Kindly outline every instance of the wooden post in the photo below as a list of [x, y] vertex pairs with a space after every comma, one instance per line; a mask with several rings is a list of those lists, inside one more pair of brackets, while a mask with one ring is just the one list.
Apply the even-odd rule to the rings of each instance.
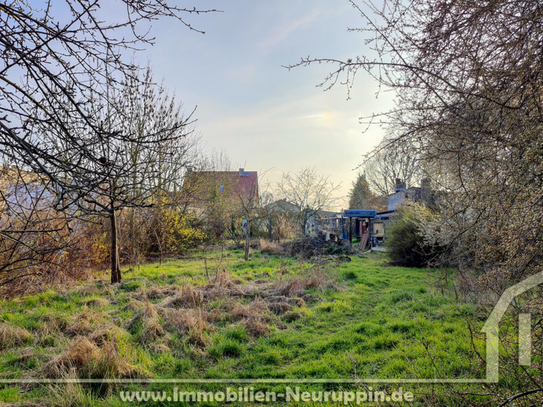
[[349, 248], [351, 252], [352, 250], [352, 217], [350, 217], [349, 220]]
[[372, 249], [372, 222], [370, 218], [368, 218], [368, 225], [369, 231], [368, 229], [369, 238], [370, 252]]

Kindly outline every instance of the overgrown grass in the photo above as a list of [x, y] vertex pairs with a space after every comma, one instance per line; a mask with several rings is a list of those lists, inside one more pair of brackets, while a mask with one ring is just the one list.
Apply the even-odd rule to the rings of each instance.
[[[478, 315], [475, 307], [457, 302], [451, 292], [435, 290], [433, 271], [385, 266], [387, 259], [381, 254], [353, 258], [348, 262], [322, 267], [290, 258], [284, 259], [259, 253], [249, 261], [243, 261], [239, 249], [204, 253], [190, 259], [163, 261], [162, 265], [148, 264], [124, 273], [125, 281], [111, 288], [105, 275], [64, 291], [53, 291], [0, 302], [0, 371], [2, 378], [85, 377], [188, 379], [342, 379], [377, 378], [399, 379], [420, 378], [482, 378], [485, 367], [474, 355], [466, 320], [470, 321], [475, 331], [480, 329], [487, 315]], [[155, 384], [119, 386], [99, 390], [85, 385], [6, 386], [0, 389], [0, 400], [10, 402], [29, 400], [50, 400], [52, 405], [125, 405], [118, 397], [118, 390], [151, 390], [172, 392], [173, 385]], [[350, 386], [323, 384], [300, 384], [301, 389], [340, 389]], [[259, 384], [256, 389], [284, 391], [286, 384]], [[404, 385], [404, 389], [416, 392], [430, 392], [432, 387]], [[226, 384], [205, 385], [206, 390], [223, 390]], [[194, 385], [177, 385], [182, 389], [205, 389]], [[480, 337], [475, 344], [484, 350]], [[144, 405], [168, 405], [161, 402]]]

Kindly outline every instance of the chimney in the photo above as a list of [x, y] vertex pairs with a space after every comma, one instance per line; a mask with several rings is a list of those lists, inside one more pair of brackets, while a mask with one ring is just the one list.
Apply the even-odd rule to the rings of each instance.
[[430, 199], [432, 193], [431, 188], [430, 179], [426, 178], [422, 178], [424, 179], [421, 179], [421, 196], [422, 200], [427, 201]]
[[239, 168], [239, 176], [242, 177], [244, 176], [244, 168]]
[[396, 178], [395, 183], [396, 184], [395, 188], [395, 192], [399, 192], [404, 190], [406, 189], [405, 182], [398, 178]]

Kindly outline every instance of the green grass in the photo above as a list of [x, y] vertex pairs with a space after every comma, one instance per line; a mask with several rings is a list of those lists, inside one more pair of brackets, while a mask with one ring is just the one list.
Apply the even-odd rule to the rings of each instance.
[[[240, 250], [202, 253], [184, 260], [167, 259], [161, 264], [146, 264], [130, 271], [124, 270], [124, 282], [115, 288], [110, 287], [104, 274], [101, 280], [64, 290], [55, 290], [0, 302], [0, 322], [23, 328], [32, 334], [32, 339], [0, 352], [0, 373], [3, 378], [39, 377], [44, 364], [64, 351], [74, 340], [67, 330], [82, 312], [86, 313], [89, 333], [110, 323], [128, 331], [117, 338], [119, 355], [130, 364], [139, 366], [149, 377], [195, 379], [206, 378], [219, 379], [342, 379], [365, 378], [397, 379], [432, 378], [484, 378], [484, 366], [476, 363], [466, 322], [468, 317], [477, 332], [487, 316], [478, 314], [474, 306], [457, 302], [447, 290], [443, 294], [434, 288], [433, 271], [386, 266], [387, 259], [382, 253], [353, 259], [326, 270], [339, 284], [340, 289], [306, 290], [317, 300], [296, 306], [281, 316], [269, 315], [269, 335], [254, 338], [242, 323], [218, 319], [215, 326], [201, 333], [206, 346], [195, 346], [191, 338], [194, 332], [175, 332], [167, 329], [152, 343], [143, 342], [145, 324], [141, 312], [129, 308], [135, 297], [153, 288], [171, 285], [204, 285], [216, 278], [217, 270], [227, 269], [232, 278], [244, 284], [262, 281], [280, 281], [307, 274], [312, 265], [292, 258], [284, 259], [259, 253], [246, 263]], [[18, 386], [7, 385], [0, 389], [0, 400], [10, 402], [53, 397], [62, 406], [68, 391], [77, 394], [81, 402], [99, 406], [123, 405], [114, 390], [107, 399], [88, 392], [88, 388], [36, 386], [22, 393]], [[324, 384], [300, 385], [302, 389], [341, 389], [349, 386]], [[146, 390], [172, 391], [173, 385], [155, 384], [145, 385]], [[218, 299], [211, 302], [210, 309], [218, 311], [227, 305], [228, 300]], [[285, 390], [285, 384], [254, 386], [266, 390]], [[116, 387], [116, 390], [141, 389], [136, 385]], [[224, 389], [226, 385], [214, 384], [205, 389]], [[184, 389], [203, 389], [194, 385], [179, 385]], [[157, 351], [157, 345], [166, 346], [168, 350]], [[157, 316], [158, 324], [164, 324], [164, 317]], [[413, 385], [405, 385], [404, 389], [418, 390]], [[485, 349], [479, 337], [477, 347]], [[151, 402], [144, 405], [167, 405]], [[163, 299], [152, 299], [156, 304]]]

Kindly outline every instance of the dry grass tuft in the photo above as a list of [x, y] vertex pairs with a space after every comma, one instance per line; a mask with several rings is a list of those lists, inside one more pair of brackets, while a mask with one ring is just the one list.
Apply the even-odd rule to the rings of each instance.
[[28, 343], [32, 341], [33, 337], [31, 333], [25, 329], [20, 327], [12, 326], [8, 325], [4, 323], [0, 323], [0, 349], [6, 349], [20, 346]]
[[38, 328], [40, 335], [56, 334], [60, 332], [65, 332], [68, 326], [68, 320], [63, 316], [52, 314], [44, 314], [38, 318], [44, 322], [43, 327]]
[[149, 344], [154, 342], [165, 335], [164, 331], [157, 318], [156, 317], [153, 317], [145, 319], [143, 331], [141, 333], [139, 337], [139, 342], [143, 344]]
[[179, 293], [172, 297], [165, 298], [159, 305], [159, 306], [167, 308], [193, 308], [200, 307], [207, 301], [204, 297], [203, 290], [197, 289], [190, 285], [187, 285], [185, 289]]
[[89, 307], [98, 308], [102, 308], [106, 307], [110, 305], [109, 301], [105, 298], [99, 297], [98, 298], [94, 298], [87, 301], [84, 303]]
[[51, 360], [43, 367], [42, 374], [47, 378], [61, 378], [70, 375], [81, 378], [128, 378], [145, 377], [143, 371], [139, 368], [131, 365], [125, 361], [123, 357], [118, 351], [118, 346], [114, 340], [102, 342], [100, 347], [85, 337], [77, 337], [69, 348], [65, 352]]
[[78, 315], [75, 321], [66, 328], [66, 334], [73, 337], [78, 336], [85, 336], [89, 334], [94, 330], [93, 326], [103, 321], [103, 316], [95, 311], [91, 310], [86, 310]]
[[15, 363], [21, 366], [25, 366], [30, 360], [35, 358], [42, 359], [44, 358], [44, 356], [37, 353], [35, 348], [33, 347], [24, 347], [26, 348], [22, 348], [17, 351], [17, 357]]
[[268, 302], [258, 298], [248, 304], [244, 304], [236, 303], [230, 312], [230, 321], [234, 322], [239, 321], [243, 324], [250, 335], [254, 337], [259, 337], [265, 335], [269, 332], [268, 325], [267, 325], [272, 319], [268, 316], [264, 314], [272, 309], [273, 305]]
[[76, 369], [72, 369], [62, 377], [67, 380], [65, 384], [53, 385], [48, 388], [52, 402], [51, 404], [46, 404], [47, 406], [62, 407], [72, 407], [89, 406], [92, 399], [90, 389], [85, 389], [82, 384], [73, 381], [78, 379]]
[[87, 283], [74, 289], [73, 292], [74, 292], [84, 297], [94, 295], [100, 292], [100, 291], [96, 286], [95, 284], [91, 282], [87, 282]]
[[129, 303], [122, 308], [123, 311], [140, 312], [145, 308], [145, 303], [142, 301], [131, 299]]
[[287, 303], [292, 306], [302, 307], [306, 305], [306, 303], [303, 298], [295, 297], [288, 297], [280, 295], [278, 296], [271, 296], [266, 298], [266, 300], [270, 303]]
[[186, 334], [188, 342], [200, 347], [204, 347], [208, 346], [210, 342], [207, 333], [213, 327], [207, 322], [211, 315], [201, 309], [196, 310], [192, 309], [165, 309], [167, 311], [164, 317], [165, 321], [164, 326], [167, 329]]
[[281, 315], [289, 311], [293, 308], [288, 302], [274, 302], [269, 304], [269, 307], [272, 312], [277, 315]]
[[250, 303], [245, 305], [240, 303], [236, 303], [230, 312], [230, 320], [234, 322], [239, 321], [244, 319], [248, 319], [259, 320], [263, 318], [262, 314], [269, 309], [269, 304], [260, 299], [256, 299]]
[[246, 319], [242, 321], [242, 322], [247, 332], [252, 336], [257, 338], [266, 335], [269, 331], [267, 324], [265, 324], [259, 321], [252, 319]]
[[196, 322], [196, 325], [189, 329], [188, 334], [188, 339], [187, 337], [188, 342], [197, 346], [204, 348], [208, 346], [211, 342], [207, 334], [207, 330], [208, 326], [206, 322], [203, 318], [199, 317]]
[[290, 312], [286, 312], [283, 318], [285, 322], [292, 322], [304, 317], [305, 315], [306, 314], [302, 312], [288, 311]]
[[156, 344], [152, 344], [149, 349], [150, 352], [154, 354], [171, 353], [171, 350], [167, 345], [160, 343]]
[[154, 299], [158, 299], [177, 295], [181, 290], [181, 287], [174, 285], [168, 285], [170, 286], [160, 287], [155, 287], [157, 286], [150, 288], [147, 292], [147, 297], [152, 300]]
[[339, 285], [336, 281], [332, 279], [331, 275], [320, 268], [315, 268], [307, 276], [291, 278], [285, 281], [278, 282], [273, 291], [278, 295], [293, 297], [301, 297], [306, 289], [322, 290], [331, 289], [338, 289]]
[[130, 334], [128, 332], [114, 324], [108, 324], [100, 327], [90, 334], [88, 337], [89, 340], [95, 343], [99, 346], [106, 342], [113, 341], [119, 338], [123, 337], [128, 338]]
[[144, 303], [144, 306], [141, 312], [142, 317], [150, 319], [154, 319], [158, 318], [158, 314], [156, 309], [154, 305], [147, 299]]
[[[206, 325], [203, 329], [207, 329], [207, 323], [203, 317], [201, 312], [197, 312], [191, 309], [181, 309], [179, 310], [171, 310], [165, 317], [165, 327], [168, 329], [173, 329], [179, 332], [187, 332], [191, 329], [197, 326], [202, 324]], [[202, 322], [198, 322], [201, 318]]]
[[265, 252], [276, 255], [281, 255], [283, 251], [283, 248], [276, 242], [264, 239], [260, 239], [260, 248], [262, 252]]
[[276, 294], [282, 296], [299, 296], [303, 295], [307, 282], [307, 280], [300, 278], [293, 278], [287, 280], [283, 282], [278, 283], [275, 289]]
[[91, 342], [85, 337], [80, 336], [76, 338], [70, 347], [62, 354], [56, 357], [46, 364], [43, 369], [43, 373], [46, 378], [61, 378], [67, 375], [73, 369], [78, 372], [78, 373], [87, 368], [91, 363], [99, 358], [100, 354], [100, 350], [97, 345]]
[[89, 367], [89, 376], [96, 378], [141, 378], [147, 376], [143, 370], [126, 362], [123, 357], [118, 351], [117, 345], [114, 341], [110, 341], [104, 343], [100, 350], [98, 356]]
[[[68, 407], [77, 406], [74, 404], [54, 404], [54, 405], [47, 401], [26, 401], [24, 402], [20, 402], [9, 404], [0, 404], [1, 407]], [[83, 404], [78, 404], [77, 407], [81, 406]]]

